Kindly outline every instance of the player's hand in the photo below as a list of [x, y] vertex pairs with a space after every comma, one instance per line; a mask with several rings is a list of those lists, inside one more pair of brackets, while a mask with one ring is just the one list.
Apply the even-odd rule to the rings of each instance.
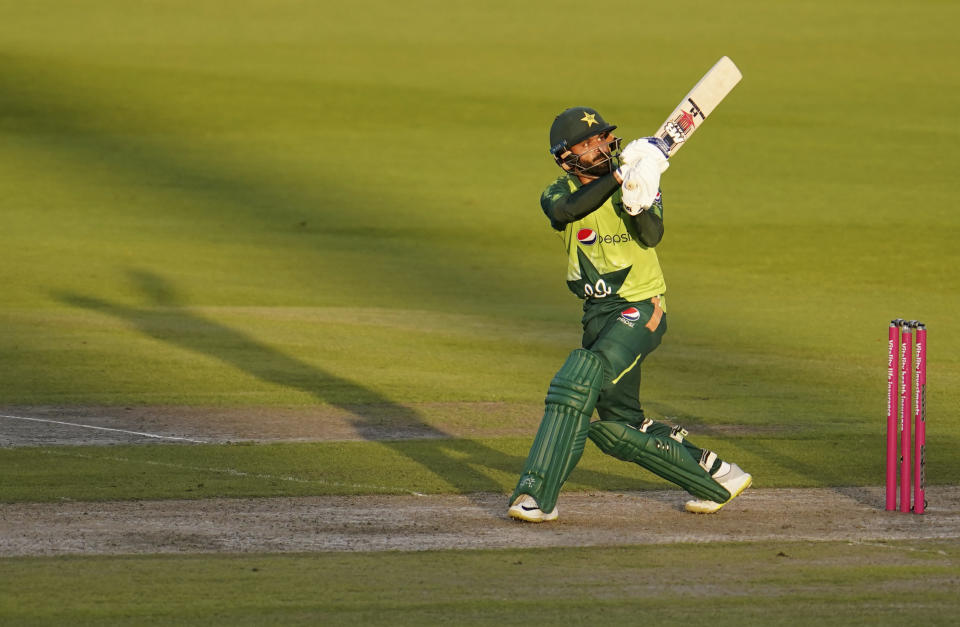
[[[668, 147], [665, 141], [657, 137], [644, 137], [630, 142], [625, 146], [621, 152], [620, 157], [623, 162], [630, 166], [634, 165], [641, 160], [648, 157], [656, 160], [662, 163], [666, 163], [668, 156]], [[662, 170], [667, 169], [662, 166]]]
[[652, 206], [655, 201], [659, 191], [660, 167], [657, 161], [653, 159], [643, 159], [634, 166], [626, 169], [623, 174], [622, 193], [622, 198], [627, 214], [636, 215]]
[[621, 180], [626, 180], [628, 171], [644, 160], [652, 161], [658, 165], [660, 174], [666, 171], [669, 166], [669, 162], [666, 157], [667, 149], [665, 142], [661, 139], [656, 137], [646, 137], [632, 141], [625, 146], [620, 154], [621, 166], [617, 172]]

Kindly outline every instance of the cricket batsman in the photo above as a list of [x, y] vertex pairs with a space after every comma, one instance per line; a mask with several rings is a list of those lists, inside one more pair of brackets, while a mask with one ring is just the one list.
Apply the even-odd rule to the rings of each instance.
[[[549, 384], [544, 415], [508, 507], [508, 516], [524, 521], [540, 522], [558, 519], [557, 502], [560, 489], [580, 459], [588, 436], [604, 453], [638, 465], [682, 487], [695, 497], [684, 505], [692, 513], [715, 513], [751, 485], [751, 475], [685, 439], [688, 431], [646, 418], [639, 399], [642, 361], [660, 344], [667, 327], [664, 279], [655, 249], [665, 232], [659, 178], [669, 165], [664, 140], [652, 137], [635, 140], [620, 150], [620, 139], [612, 134], [616, 127], [607, 123], [595, 109], [573, 106], [556, 117], [550, 129], [550, 152], [563, 172], [541, 195], [541, 208], [564, 243], [567, 255], [566, 284], [584, 303], [582, 348], [574, 349]], [[590, 422], [595, 409], [600, 420]], [[683, 141], [682, 132], [673, 139]]]

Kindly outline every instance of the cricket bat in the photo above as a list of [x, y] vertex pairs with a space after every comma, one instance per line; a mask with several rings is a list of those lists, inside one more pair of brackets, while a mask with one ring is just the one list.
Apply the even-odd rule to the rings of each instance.
[[668, 148], [668, 157], [672, 157], [685, 143], [720, 103], [742, 79], [742, 74], [732, 60], [724, 56], [702, 77], [654, 134], [665, 142]]

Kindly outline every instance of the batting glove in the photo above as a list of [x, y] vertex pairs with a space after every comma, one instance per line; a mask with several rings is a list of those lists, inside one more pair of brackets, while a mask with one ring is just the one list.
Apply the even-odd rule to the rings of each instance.
[[668, 148], [665, 141], [657, 137], [646, 137], [632, 141], [626, 145], [619, 155], [623, 165], [617, 170], [621, 179], [625, 181], [629, 170], [644, 160], [650, 160], [658, 164], [660, 173], [664, 173], [669, 166], [667, 158]]

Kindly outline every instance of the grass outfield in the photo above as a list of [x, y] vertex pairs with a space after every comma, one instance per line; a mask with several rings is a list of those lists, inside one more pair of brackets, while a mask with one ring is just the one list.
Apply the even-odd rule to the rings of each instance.
[[2, 565], [7, 576], [0, 580], [0, 615], [17, 624], [115, 624], [361, 624], [365, 625], [482, 624], [515, 624], [536, 615], [538, 621], [595, 625], [598, 619], [622, 624], [675, 622], [678, 617], [691, 624], [879, 625], [919, 620], [932, 625], [953, 625], [960, 605], [953, 586], [960, 573], [960, 550], [955, 542], [835, 543], [782, 543], [687, 545], [546, 550], [294, 555], [231, 555], [9, 559]]
[[546, 152], [548, 122], [572, 103], [593, 103], [629, 138], [649, 133], [716, 58], [726, 53], [739, 63], [746, 77], [663, 178], [668, 235], [659, 249], [669, 284], [670, 332], [647, 369], [647, 395], [653, 410], [719, 422], [873, 423], [882, 407], [885, 324], [892, 316], [921, 317], [930, 326], [930, 431], [958, 433], [960, 331], [951, 322], [957, 304], [960, 216], [954, 209], [958, 129], [936, 112], [955, 110], [960, 92], [950, 61], [959, 49], [949, 25], [959, 9], [952, 3], [840, 2], [777, 8], [757, 1], [703, 7], [683, 20], [682, 35], [647, 25], [677, 22], [671, 3], [611, 8], [609, 35], [585, 35], [583, 56], [557, 48], [558, 33], [581, 31], [580, 3], [494, 3], [480, 8], [425, 1], [407, 5], [371, 0], [346, 7], [290, 1], [227, 5], [187, 2], [10, 6], [2, 25], [0, 181], [3, 301], [0, 305], [0, 404], [155, 404], [268, 406], [348, 402], [535, 399], [578, 336], [578, 303], [563, 285], [563, 252], [536, 205], [540, 189], [557, 173]]
[[[539, 403], [550, 377], [579, 338], [579, 304], [563, 285], [563, 251], [538, 208], [539, 191], [558, 173], [547, 153], [548, 123], [565, 106], [594, 105], [627, 139], [649, 134], [717, 57], [730, 55], [746, 77], [663, 175], [667, 235], [658, 249], [668, 284], [669, 332], [644, 372], [644, 400], [652, 415], [732, 434], [695, 437], [745, 465], [763, 487], [877, 485], [881, 480], [886, 324], [891, 317], [920, 318], [929, 325], [928, 481], [943, 486], [960, 484], [960, 343], [958, 311], [960, 129], [951, 116], [960, 106], [958, 3], [941, 0], [777, 4], [752, 0], [700, 4], [550, 2], [459, 4], [439, 0], [328, 2], [293, 0], [119, 2], [4, 2], [0, 31], [0, 408], [42, 406], [293, 408], [318, 405], [387, 407], [417, 424], [416, 402]], [[531, 611], [545, 620], [636, 622], [636, 617], [716, 623], [883, 624], [910, 618], [951, 625], [958, 609], [956, 542], [868, 544], [801, 543], [348, 555], [22, 558], [0, 560], [0, 623], [257, 623], [510, 623]], [[512, 436], [455, 440], [202, 446], [50, 447], [0, 450], [0, 502], [355, 493], [509, 491], [530, 439]], [[568, 488], [614, 490], [664, 486], [589, 449]], [[434, 412], [432, 427], [460, 419]]]

